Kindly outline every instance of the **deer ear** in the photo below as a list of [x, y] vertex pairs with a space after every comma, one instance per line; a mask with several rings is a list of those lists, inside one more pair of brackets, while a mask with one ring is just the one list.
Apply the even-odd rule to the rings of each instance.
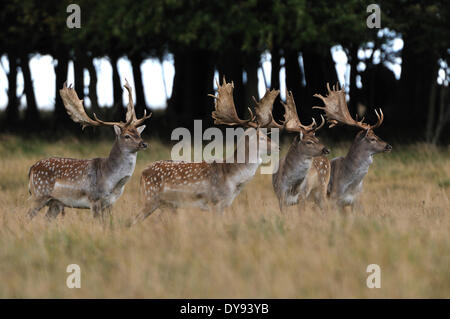
[[144, 125], [140, 125], [142, 126], [137, 127], [137, 130], [140, 135], [144, 130], [146, 126]]
[[114, 128], [115, 134], [118, 136], [120, 136], [121, 132], [121, 128], [119, 126], [115, 125], [113, 126]]

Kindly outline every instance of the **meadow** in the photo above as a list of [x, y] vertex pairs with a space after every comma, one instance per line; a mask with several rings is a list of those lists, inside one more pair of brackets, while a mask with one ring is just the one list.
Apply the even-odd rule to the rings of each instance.
[[[0, 298], [277, 298], [450, 298], [450, 147], [438, 148], [423, 144], [399, 145], [393, 142], [393, 153], [377, 155], [366, 177], [362, 198], [363, 208], [344, 214], [334, 211], [322, 212], [308, 203], [301, 212], [298, 206], [284, 215], [280, 214], [271, 183], [271, 175], [257, 174], [222, 216], [202, 211], [182, 209], [176, 214], [158, 211], [143, 222], [130, 228], [126, 227], [128, 221], [140, 209], [139, 186], [140, 173], [149, 162], [170, 157], [170, 148], [156, 140], [148, 140], [151, 147], [139, 154], [135, 173], [114, 207], [113, 214], [104, 224], [94, 219], [88, 210], [66, 209], [66, 214], [53, 222], [46, 221], [44, 208], [32, 222], [25, 217], [30, 204], [28, 190], [28, 169], [35, 161], [50, 156], [85, 158], [107, 156], [113, 139], [100, 142], [88, 142], [68, 138], [52, 143], [3, 135], [0, 139]], [[68, 264], [78, 264], [81, 269], [81, 289], [69, 289], [66, 285]], [[378, 264], [381, 269], [381, 288], [369, 289], [366, 284], [368, 264]], [[330, 157], [345, 154], [349, 144], [330, 145], [332, 152]], [[283, 145], [282, 155], [288, 146]]]

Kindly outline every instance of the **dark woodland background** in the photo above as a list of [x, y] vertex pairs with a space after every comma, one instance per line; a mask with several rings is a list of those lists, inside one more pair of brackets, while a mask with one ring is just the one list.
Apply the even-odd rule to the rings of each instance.
[[[167, 102], [167, 110], [156, 111], [148, 122], [147, 134], [168, 140], [172, 129], [178, 126], [192, 127], [194, 119], [205, 119], [204, 128], [213, 123], [210, 117], [214, 102], [206, 95], [213, 92], [214, 71], [235, 82], [235, 100], [240, 117], [244, 117], [252, 95], [257, 96], [258, 71], [262, 54], [268, 51], [271, 55], [272, 74], [267, 81], [271, 88], [279, 88], [279, 75], [283, 60], [286, 71], [286, 85], [293, 92], [301, 118], [308, 124], [311, 116], [318, 117], [319, 111], [310, 109], [320, 101], [312, 97], [314, 93], [325, 93], [325, 83], [337, 83], [337, 75], [330, 48], [336, 45], [342, 45], [351, 66], [349, 89], [351, 114], [355, 114], [358, 103], [366, 104], [368, 121], [374, 121], [373, 107], [382, 107], [386, 121], [377, 131], [381, 137], [407, 142], [424, 141], [436, 144], [449, 144], [450, 112], [448, 89], [449, 75], [450, 36], [449, 29], [450, 8], [448, 1], [380, 1], [382, 31], [366, 27], [367, 7], [372, 1], [262, 0], [231, 1], [227, 0], [163, 0], [133, 1], [121, 0], [95, 1], [87, 0], [67, 1], [3, 0], [0, 5], [0, 55], [7, 55], [10, 65], [8, 77], [8, 103], [5, 111], [0, 113], [0, 131], [18, 134], [56, 136], [71, 134], [81, 135], [79, 126], [71, 122], [57, 93], [54, 111], [41, 111], [37, 108], [28, 60], [36, 54], [50, 54], [55, 60], [56, 90], [60, 89], [67, 78], [69, 60], [74, 62], [75, 88], [79, 96], [84, 92], [83, 71], [88, 70], [91, 80], [87, 91], [92, 104], [88, 114], [94, 112], [106, 120], [123, 120], [122, 88], [117, 66], [118, 58], [127, 56], [132, 65], [136, 94], [136, 109], [139, 117], [146, 107], [140, 65], [146, 58], [156, 57], [162, 60], [169, 53], [173, 54], [175, 70], [172, 95]], [[98, 106], [96, 89], [97, 81], [93, 58], [109, 57], [113, 70], [113, 84], [114, 106]], [[81, 29], [68, 29], [66, 7], [72, 2], [81, 6]], [[19, 109], [19, 98], [16, 94], [18, 69], [23, 71], [26, 108]], [[358, 49], [371, 48], [380, 52], [380, 59], [369, 58], [359, 60]], [[386, 65], [401, 57], [401, 76], [398, 81]], [[394, 53], [391, 45], [394, 38], [401, 38], [404, 42], [403, 50]], [[445, 82], [437, 83], [438, 72], [442, 67], [445, 72]], [[278, 120], [282, 118], [282, 107], [276, 102], [275, 115]], [[319, 132], [333, 138], [335, 129]], [[90, 137], [100, 134], [100, 130], [88, 129]], [[343, 128], [341, 132], [354, 136], [354, 130]], [[363, 61], [367, 68], [362, 72], [356, 68]], [[361, 79], [362, 89], [356, 86], [358, 75]], [[298, 63], [300, 54], [304, 64]]]

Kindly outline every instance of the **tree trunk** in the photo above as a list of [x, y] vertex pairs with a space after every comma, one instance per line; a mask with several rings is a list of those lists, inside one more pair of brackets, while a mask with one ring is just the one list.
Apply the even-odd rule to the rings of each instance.
[[[311, 108], [307, 106], [307, 97], [305, 96], [305, 92], [302, 81], [303, 77], [303, 73], [299, 63], [299, 51], [286, 51], [284, 55], [285, 59], [286, 85], [287, 89], [292, 92], [294, 99], [296, 102], [297, 110], [300, 118], [311, 118]], [[307, 77], [307, 86], [309, 83]]]
[[125, 110], [123, 105], [122, 94], [122, 89], [117, 64], [118, 60], [118, 56], [111, 56], [110, 58], [112, 67], [113, 93], [113, 119], [116, 121], [125, 121]]
[[27, 127], [31, 129], [35, 129], [35, 128], [39, 127], [39, 114], [37, 106], [31, 74], [29, 66], [29, 61], [28, 56], [25, 54], [21, 56], [21, 67], [23, 75], [24, 81], [24, 89], [26, 97], [27, 102], [27, 106], [25, 116], [25, 122]]
[[219, 58], [219, 62], [217, 67], [219, 72], [220, 82], [221, 84], [224, 75], [228, 82], [234, 81], [234, 98], [238, 116], [242, 118], [244, 117], [247, 111], [247, 107], [245, 103], [245, 90], [243, 84], [243, 69], [242, 60], [240, 52], [234, 51], [230, 51], [226, 52], [223, 52]]
[[62, 50], [56, 53], [54, 58], [57, 60], [57, 64], [55, 67], [55, 100], [54, 119], [55, 121], [54, 126], [56, 129], [60, 128], [64, 128], [70, 122], [65, 110], [62, 100], [60, 96], [59, 91], [63, 86], [64, 82], [67, 82], [68, 64], [69, 60], [65, 50]]
[[132, 67], [135, 88], [136, 95], [135, 108], [137, 116], [140, 117], [144, 114], [144, 110], [146, 109], [146, 105], [142, 75], [141, 68], [142, 58], [134, 56], [131, 56], [130, 60]]
[[245, 84], [245, 105], [253, 105], [254, 103], [252, 97], [255, 97], [259, 101], [258, 84], [258, 70], [260, 58], [259, 54], [255, 54], [248, 57], [245, 65], [245, 69], [247, 76], [247, 81]]
[[352, 115], [356, 109], [357, 102], [359, 102], [359, 96], [356, 83], [357, 70], [358, 58], [358, 49], [359, 49], [358, 45], [353, 45], [349, 50], [350, 73], [350, 93], [349, 109]]
[[188, 78], [188, 74], [186, 74], [186, 64], [189, 63], [185, 53], [179, 52], [174, 52], [174, 63], [175, 73], [173, 81], [172, 93], [168, 102], [166, 116], [163, 121], [167, 121], [167, 126], [172, 127], [178, 126], [182, 121], [178, 116], [182, 114], [183, 104], [183, 87], [186, 82], [186, 78]]
[[19, 120], [19, 114], [18, 109], [19, 105], [19, 101], [17, 97], [17, 61], [14, 55], [8, 53], [9, 69], [9, 73], [7, 74], [8, 82], [8, 103], [6, 109], [6, 127], [11, 128], [15, 128]]
[[[281, 59], [280, 50], [278, 47], [274, 47], [271, 52], [271, 75], [270, 88], [280, 90], [280, 72], [281, 66], [280, 61]], [[283, 108], [279, 107], [280, 103], [280, 95], [278, 95], [274, 102], [273, 115], [275, 119], [279, 120], [283, 118]]]
[[86, 66], [88, 70], [90, 79], [89, 86], [89, 96], [91, 103], [91, 108], [93, 113], [100, 114], [99, 103], [98, 105], [97, 84], [97, 75], [93, 57], [89, 57], [87, 61]]
[[194, 112], [188, 112], [188, 115], [192, 114], [194, 118], [203, 119], [205, 127], [212, 125], [211, 113], [214, 108], [214, 102], [212, 98], [207, 95], [214, 93], [213, 83], [214, 81], [214, 65], [212, 61], [211, 53], [204, 50], [193, 52], [193, 63], [189, 64], [190, 69], [189, 74], [193, 75], [193, 80], [189, 81], [190, 87], [189, 91], [192, 95], [192, 104], [188, 102], [187, 104], [188, 110], [191, 110], [190, 104], [193, 108]]
[[84, 60], [83, 53], [76, 51], [76, 52], [75, 56], [73, 60], [74, 68], [74, 88], [77, 93], [77, 94], [80, 99], [84, 99], [85, 97], [84, 82]]
[[311, 108], [312, 105], [317, 105], [318, 100], [313, 95], [317, 93], [325, 94], [326, 90], [326, 83], [335, 84], [337, 81], [337, 75], [334, 62], [329, 48], [325, 48], [321, 49], [306, 49], [302, 51], [303, 63], [306, 85], [304, 96], [302, 100], [305, 111], [303, 112], [305, 119], [310, 119], [313, 114]]
[[[435, 130], [434, 135], [431, 141], [433, 144], [437, 144], [444, 128], [449, 125], [450, 119], [450, 107], [448, 99], [448, 93], [449, 89], [448, 86], [441, 85], [439, 91], [440, 95], [439, 102], [439, 109], [438, 118]], [[448, 139], [448, 134], [447, 137]]]
[[327, 48], [324, 53], [323, 66], [323, 70], [322, 68], [323, 73], [325, 76], [324, 81], [331, 84], [332, 83], [334, 84], [338, 82], [338, 78], [336, 70], [336, 65], [332, 56], [331, 49]]
[[170, 127], [174, 125], [179, 126], [192, 127], [193, 123], [193, 119], [203, 119], [205, 128], [212, 122], [210, 115], [213, 103], [211, 98], [207, 95], [213, 93], [213, 86], [214, 66], [209, 52], [205, 51], [196, 51], [190, 52], [184, 51], [174, 53], [175, 75], [173, 85], [172, 95], [169, 101], [167, 116], [171, 120]]
[[438, 69], [437, 58], [432, 52], [416, 52], [414, 47], [411, 47], [411, 42], [415, 43], [406, 36], [404, 39], [404, 46], [402, 50], [402, 71], [400, 81], [394, 118], [402, 118], [404, 114], [408, 114], [409, 118], [407, 125], [409, 129], [406, 133], [413, 137], [423, 136], [423, 130], [417, 130], [417, 127], [423, 127], [424, 106], [429, 104], [431, 89], [430, 83], [436, 81]]

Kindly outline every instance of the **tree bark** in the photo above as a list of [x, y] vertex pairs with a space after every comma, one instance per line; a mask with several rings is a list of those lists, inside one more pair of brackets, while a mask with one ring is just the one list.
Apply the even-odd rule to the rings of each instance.
[[9, 73], [7, 74], [8, 82], [8, 103], [6, 109], [6, 122], [5, 126], [9, 128], [14, 128], [19, 121], [19, 101], [17, 97], [17, 62], [16, 57], [12, 54], [8, 54], [9, 68]]
[[33, 129], [39, 127], [39, 114], [36, 101], [33, 83], [29, 66], [29, 61], [28, 56], [25, 54], [21, 56], [21, 67], [23, 75], [24, 81], [24, 89], [26, 97], [27, 102], [27, 106], [25, 114], [25, 122], [27, 127]]

